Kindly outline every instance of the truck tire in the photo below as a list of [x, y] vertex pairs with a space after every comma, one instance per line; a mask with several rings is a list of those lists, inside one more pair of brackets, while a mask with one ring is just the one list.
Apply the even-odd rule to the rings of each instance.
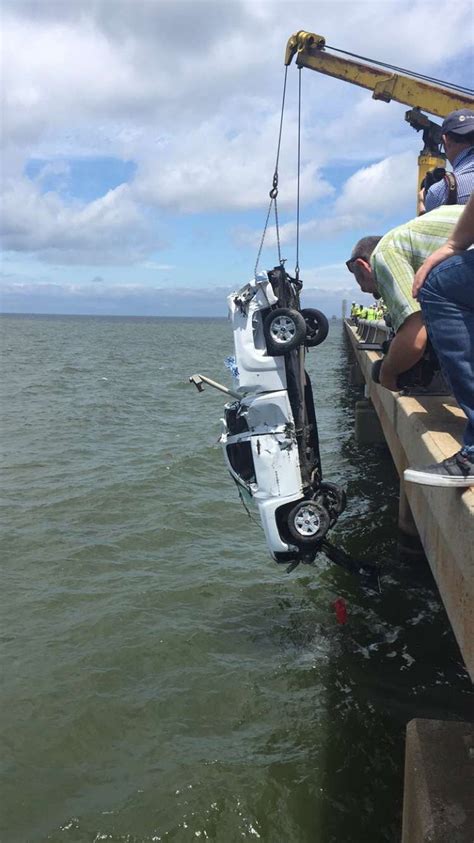
[[322, 343], [327, 337], [329, 330], [329, 323], [325, 315], [319, 310], [312, 308], [304, 308], [301, 312], [306, 324], [306, 334], [305, 345], [308, 347], [314, 347]]
[[263, 326], [267, 349], [268, 354], [272, 356], [281, 356], [298, 347], [305, 341], [306, 333], [306, 326], [305, 319], [299, 311], [288, 308], [277, 308], [269, 312], [265, 318]]
[[288, 513], [288, 528], [291, 534], [299, 545], [311, 545], [317, 543], [323, 538], [330, 526], [330, 518], [328, 512], [321, 504], [311, 500], [302, 500]]

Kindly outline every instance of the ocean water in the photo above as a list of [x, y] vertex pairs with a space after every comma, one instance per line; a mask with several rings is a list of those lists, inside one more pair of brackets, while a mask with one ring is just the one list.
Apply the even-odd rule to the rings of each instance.
[[[378, 843], [399, 841], [405, 724], [413, 717], [468, 718], [473, 703], [470, 685], [429, 569], [397, 550], [397, 476], [385, 447], [360, 447], [353, 440], [353, 405], [359, 393], [349, 385], [341, 322], [332, 322], [328, 340], [309, 355], [326, 478], [347, 486], [349, 504], [331, 537], [353, 555], [383, 562], [382, 594], [367, 593], [359, 582], [321, 557], [315, 567], [299, 567], [291, 576], [268, 558], [261, 529], [244, 511], [225, 469], [217, 441], [224, 397], [208, 388], [200, 395], [187, 381], [195, 371], [226, 381], [223, 359], [232, 351], [230, 326], [225, 320], [2, 316], [1, 320], [2, 507], [1, 670], [1, 843], [72, 843], [212, 840], [221, 843], [259, 839], [273, 843]], [[348, 623], [338, 625], [332, 604], [340, 595], [348, 602]]]

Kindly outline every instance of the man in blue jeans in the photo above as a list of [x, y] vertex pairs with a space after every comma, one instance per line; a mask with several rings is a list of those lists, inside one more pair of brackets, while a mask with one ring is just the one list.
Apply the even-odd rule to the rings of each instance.
[[454, 487], [474, 486], [474, 249], [468, 249], [474, 242], [474, 195], [473, 193], [448, 242], [429, 257], [415, 275], [412, 294], [418, 299], [427, 331], [442, 368], [457, 401], [466, 414], [467, 422], [461, 450], [453, 456], [440, 463], [406, 470], [404, 476], [406, 481], [435, 486]]

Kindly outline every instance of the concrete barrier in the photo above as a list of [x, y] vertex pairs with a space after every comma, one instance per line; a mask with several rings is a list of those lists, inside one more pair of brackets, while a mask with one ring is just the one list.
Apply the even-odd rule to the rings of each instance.
[[[401, 511], [404, 523], [399, 523], [402, 530], [410, 520], [410, 512], [417, 530], [470, 676], [474, 680], [474, 488], [462, 489], [437, 488], [408, 483], [401, 480]], [[377, 415], [398, 473], [403, 479], [403, 470], [410, 465], [438, 462], [450, 456], [460, 448], [466, 417], [450, 395], [403, 395], [393, 393], [374, 383], [371, 378], [371, 364], [381, 356], [379, 352], [359, 348], [365, 326], [349, 326], [346, 322], [345, 329], [366, 384], [365, 393]], [[378, 328], [378, 336], [385, 333]]]
[[472, 724], [460, 722], [415, 719], [408, 723], [406, 741], [402, 843], [471, 843], [474, 839], [474, 734]]

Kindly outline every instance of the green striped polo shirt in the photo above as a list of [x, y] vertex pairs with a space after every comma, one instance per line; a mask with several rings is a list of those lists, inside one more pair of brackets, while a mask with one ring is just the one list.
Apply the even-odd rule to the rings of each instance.
[[377, 288], [387, 306], [393, 326], [396, 332], [410, 314], [421, 310], [418, 302], [412, 298], [411, 291], [415, 273], [429, 255], [446, 242], [465, 206], [461, 205], [444, 205], [391, 230], [381, 239], [371, 256], [371, 263], [375, 276]]

